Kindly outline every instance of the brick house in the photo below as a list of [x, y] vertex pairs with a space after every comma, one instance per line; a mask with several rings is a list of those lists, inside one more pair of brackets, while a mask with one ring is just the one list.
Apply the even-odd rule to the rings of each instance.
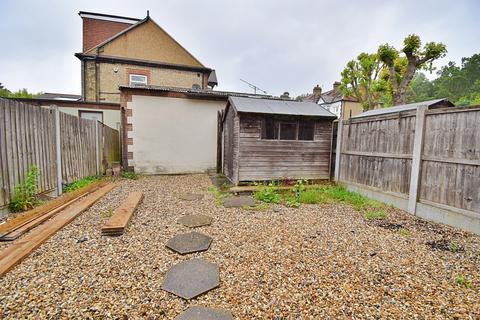
[[207, 89], [210, 76], [211, 86], [216, 85], [216, 78], [212, 69], [206, 67], [183, 47], [154, 21], [148, 14], [144, 19], [140, 19], [88, 12], [81, 11], [79, 14], [83, 21], [83, 52], [74, 54], [81, 61], [82, 79], [82, 96], [84, 101], [109, 102], [120, 103], [120, 92], [118, 88], [122, 85], [151, 86], [164, 86], [184, 88]]

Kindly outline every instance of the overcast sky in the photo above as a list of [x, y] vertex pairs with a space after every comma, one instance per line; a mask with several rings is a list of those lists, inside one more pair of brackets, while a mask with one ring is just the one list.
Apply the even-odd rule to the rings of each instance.
[[206, 66], [216, 69], [221, 90], [251, 91], [239, 78], [244, 79], [277, 96], [287, 90], [292, 96], [311, 91], [315, 84], [320, 84], [324, 90], [330, 89], [334, 81], [339, 80], [340, 73], [347, 61], [355, 57], [362, 51], [374, 52], [379, 44], [387, 42], [399, 47], [404, 37], [412, 32], [418, 34], [423, 41], [438, 41], [447, 44], [448, 55], [436, 64], [442, 65], [451, 60], [459, 62], [461, 58], [480, 52], [480, 1], [346, 1], [268, 0], [217, 1], [163, 0], [149, 1], [145, 0], [125, 1], [115, 0], [47, 1], [0, 0], [0, 82], [11, 90], [26, 88], [30, 91], [73, 93], [80, 94], [80, 62], [73, 54], [82, 50], [81, 19], [77, 13], [81, 10], [144, 18], [148, 9], [152, 18]]

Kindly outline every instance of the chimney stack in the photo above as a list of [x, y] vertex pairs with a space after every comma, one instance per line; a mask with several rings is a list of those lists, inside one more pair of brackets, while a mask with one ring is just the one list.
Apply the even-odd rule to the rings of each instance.
[[341, 84], [340, 82], [336, 81], [335, 81], [333, 85], [333, 90], [338, 91], [339, 91], [339, 87]]
[[316, 104], [319, 101], [321, 97], [322, 91], [321, 87], [317, 84], [313, 89], [313, 95], [315, 99]]
[[289, 94], [289, 92], [285, 92], [279, 97], [282, 99], [290, 99]]

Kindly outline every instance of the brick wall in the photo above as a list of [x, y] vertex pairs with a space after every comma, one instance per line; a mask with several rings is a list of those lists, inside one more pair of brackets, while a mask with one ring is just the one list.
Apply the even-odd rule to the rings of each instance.
[[83, 18], [83, 53], [125, 29], [131, 26], [131, 24], [88, 18]]

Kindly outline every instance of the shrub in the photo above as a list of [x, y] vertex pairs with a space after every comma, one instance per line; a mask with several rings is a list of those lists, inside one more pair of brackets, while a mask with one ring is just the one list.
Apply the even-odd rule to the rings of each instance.
[[36, 195], [38, 191], [38, 185], [39, 171], [36, 166], [32, 166], [27, 173], [24, 183], [20, 184], [15, 187], [14, 195], [9, 205], [10, 210], [13, 212], [26, 211], [24, 210], [32, 209], [38, 202]]
[[135, 180], [138, 179], [138, 174], [133, 171], [124, 171], [123, 170], [122, 175], [123, 178]]
[[281, 197], [276, 187], [273, 183], [269, 183], [268, 185], [262, 185], [258, 190], [254, 192], [254, 196], [257, 200], [268, 203], [273, 203], [277, 204], [281, 202]]
[[68, 193], [84, 187], [92, 183], [97, 180], [98, 180], [98, 177], [96, 176], [88, 176], [84, 178], [76, 181], [72, 183], [68, 184], [63, 187], [63, 192]]

